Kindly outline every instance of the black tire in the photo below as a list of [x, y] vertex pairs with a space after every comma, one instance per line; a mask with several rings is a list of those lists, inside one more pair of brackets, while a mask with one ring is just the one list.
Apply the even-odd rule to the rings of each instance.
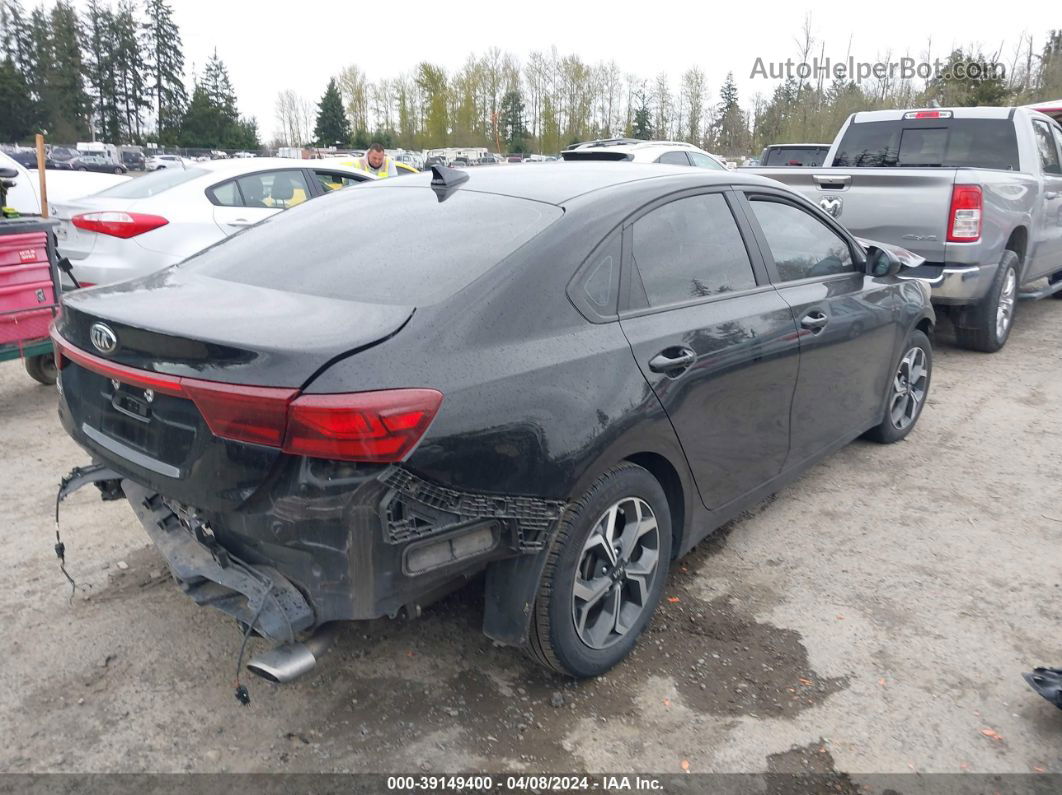
[[27, 373], [35, 380], [44, 385], [48, 386], [55, 385], [57, 378], [57, 370], [54, 359], [53, 354], [42, 354], [37, 356], [25, 357], [24, 364]]
[[[932, 378], [933, 358], [932, 344], [926, 334], [917, 329], [912, 331], [892, 371], [892, 377], [889, 382], [884, 416], [880, 424], [868, 431], [864, 436], [873, 441], [884, 444], [889, 444], [902, 440], [913, 430], [918, 421], [927, 401]], [[919, 386], [911, 376], [911, 366], [905, 366], [914, 352], [920, 350], [925, 372], [924, 382]], [[894, 407], [903, 408], [913, 406], [912, 411], [902, 411], [903, 422], [898, 422], [893, 413]], [[906, 398], [901, 394], [900, 385], [901, 378], [903, 388], [907, 390]], [[904, 401], [901, 407], [898, 401]]]
[[[1049, 280], [1052, 285], [1059, 284], [1057, 283], [1062, 282], [1062, 271], [1058, 271], [1058, 272], [1052, 275]], [[1055, 292], [1052, 296], [1052, 298], [1062, 300], [1062, 290], [1058, 291], [1060, 292]]]
[[[530, 657], [551, 670], [574, 677], [592, 677], [608, 671], [628, 654], [647, 625], [660, 600], [669, 570], [672, 532], [667, 498], [658, 481], [646, 469], [626, 462], [601, 475], [566, 513], [550, 548], [534, 608], [528, 647]], [[587, 562], [593, 564], [592, 554], [584, 549], [591, 536], [605, 519], [614, 505], [633, 506], [635, 499], [648, 506], [656, 520], [655, 540], [650, 530], [644, 536], [649, 543], [656, 542], [656, 563], [651, 575], [627, 580], [620, 571], [600, 602], [604, 606], [610, 605], [613, 594], [645, 594], [616, 611], [621, 614], [629, 608], [637, 611], [627, 630], [601, 648], [595, 648], [584, 641], [576, 624], [574, 593], [577, 579]], [[620, 509], [614, 527], [627, 522], [626, 511]], [[646, 556], [643, 552], [629, 561], [632, 570]], [[595, 623], [608, 624], [603, 606]], [[597, 574], [603, 581], [611, 577], [602, 571]], [[644, 591], [634, 581], [648, 583]]]
[[[964, 307], [953, 315], [957, 341], [960, 346], [972, 350], [990, 353], [1000, 350], [1005, 344], [1013, 327], [1014, 315], [1017, 305], [1017, 295], [1021, 265], [1019, 257], [1015, 252], [1007, 250], [1001, 259], [995, 276], [988, 292], [982, 301], [976, 304]], [[1008, 323], [1001, 334], [998, 328], [997, 317], [1005, 287], [1008, 283], [1008, 275], [1012, 271], [1014, 275], [1012, 305]]]

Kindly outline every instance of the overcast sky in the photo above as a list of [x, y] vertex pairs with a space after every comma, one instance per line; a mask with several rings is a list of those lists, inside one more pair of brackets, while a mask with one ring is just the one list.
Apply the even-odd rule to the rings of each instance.
[[482, 3], [474, 0], [423, 3], [249, 0], [171, 0], [182, 34], [189, 74], [193, 63], [200, 68], [215, 48], [229, 69], [243, 114], [256, 116], [263, 139], [271, 138], [276, 127], [274, 102], [278, 91], [290, 88], [317, 102], [329, 78], [350, 63], [358, 64], [373, 80], [406, 72], [423, 59], [453, 70], [460, 67], [470, 52], [480, 53], [493, 44], [523, 59], [529, 51], [556, 46], [561, 54], [575, 53], [588, 62], [615, 59], [624, 73], [632, 72], [649, 79], [666, 70], [676, 87], [680, 73], [695, 64], [706, 73], [713, 103], [726, 72], [733, 70], [745, 105], [757, 91], [769, 95], [773, 82], [749, 77], [756, 58], [781, 62], [798, 54], [796, 40], [809, 9], [815, 37], [826, 45], [825, 55], [839, 61], [850, 51], [857, 60], [876, 61], [891, 50], [895, 60], [904, 54], [923, 56], [932, 37], [932, 54], [945, 56], [954, 46], [976, 45], [991, 53], [1002, 47], [1003, 60], [1008, 66], [1023, 34], [1033, 34], [1038, 49], [1051, 26], [1062, 27], [1055, 2], [990, 3], [895, 0], [879, 5], [861, 0], [812, 4], [778, 1], [707, 3], [630, 3], [593, 0]]

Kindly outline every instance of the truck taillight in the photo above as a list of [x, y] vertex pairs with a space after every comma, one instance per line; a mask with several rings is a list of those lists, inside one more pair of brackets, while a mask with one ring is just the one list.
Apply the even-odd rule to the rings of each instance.
[[131, 238], [168, 224], [168, 220], [160, 216], [142, 213], [135, 213], [120, 211], [98, 211], [74, 215], [71, 219], [71, 223], [77, 228], [123, 239]]
[[982, 189], [975, 185], [963, 185], [955, 184], [953, 190], [949, 215], [947, 242], [974, 242], [980, 240], [982, 228], [982, 206], [983, 202]]

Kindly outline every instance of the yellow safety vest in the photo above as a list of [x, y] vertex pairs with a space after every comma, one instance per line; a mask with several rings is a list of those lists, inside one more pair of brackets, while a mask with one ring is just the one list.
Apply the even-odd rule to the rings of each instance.
[[365, 171], [376, 175], [378, 179], [388, 178], [389, 174], [391, 160], [389, 156], [385, 155], [384, 161], [378, 171], [374, 171], [363, 158], [356, 159], [354, 165], [356, 169]]

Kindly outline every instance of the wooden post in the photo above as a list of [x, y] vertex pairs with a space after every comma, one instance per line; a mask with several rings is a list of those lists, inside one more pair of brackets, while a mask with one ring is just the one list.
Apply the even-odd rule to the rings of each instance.
[[48, 217], [48, 209], [46, 183], [46, 162], [44, 144], [44, 136], [40, 133], [36, 133], [36, 140], [37, 166], [39, 174], [40, 201], [42, 217]]

